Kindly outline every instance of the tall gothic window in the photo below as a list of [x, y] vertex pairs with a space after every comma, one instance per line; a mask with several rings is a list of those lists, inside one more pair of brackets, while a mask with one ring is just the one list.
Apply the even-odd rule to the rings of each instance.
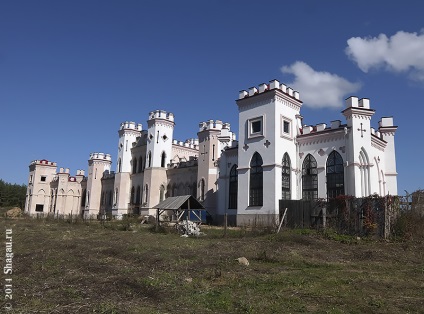
[[136, 197], [135, 204], [139, 205], [140, 204], [141, 196], [141, 189], [140, 184], [137, 188]]
[[122, 164], [121, 159], [120, 157], [118, 160], [118, 173], [121, 172], [122, 168]]
[[192, 190], [191, 192], [192, 196], [196, 198], [197, 197], [197, 193], [196, 182], [193, 182], [191, 186], [192, 186]]
[[290, 181], [291, 167], [291, 163], [289, 155], [286, 152], [283, 157], [282, 166], [282, 199], [285, 200], [290, 200], [291, 198], [291, 188]]
[[203, 201], [204, 201], [205, 197], [205, 180], [202, 178], [200, 181], [199, 185], [200, 191], [200, 199], [198, 200]]
[[82, 194], [81, 201], [81, 205], [83, 208], [86, 204], [86, 189], [83, 189]]
[[147, 167], [150, 168], [151, 166], [151, 151], [148, 152], [147, 163]]
[[250, 175], [249, 206], [263, 206], [263, 167], [262, 169], [263, 162], [262, 158], [259, 153], [255, 152], [250, 163]]
[[133, 185], [131, 189], [130, 202], [132, 204], [134, 204], [135, 190], [134, 186]]
[[337, 151], [333, 151], [328, 157], [326, 165], [327, 189], [327, 198], [333, 198], [339, 195], [344, 195], [344, 173], [343, 160], [341, 155]]
[[359, 160], [360, 164], [359, 169], [360, 167], [361, 181], [361, 193], [362, 197], [365, 197], [370, 195], [371, 194], [370, 183], [370, 165], [368, 155], [363, 147], [361, 150], [359, 154]]
[[135, 158], [133, 158], [132, 172], [133, 174], [137, 173], [137, 159]]
[[318, 197], [318, 176], [317, 163], [315, 158], [309, 153], [305, 158], [302, 169], [302, 196], [303, 200], [316, 200]]
[[145, 203], [148, 203], [148, 198], [149, 188], [147, 184], [145, 186]]
[[161, 167], [164, 168], [165, 168], [166, 164], [166, 156], [165, 152], [162, 152], [161, 157]]
[[138, 168], [138, 173], [141, 173], [143, 170], [143, 160], [141, 156], [139, 157]]
[[165, 194], [165, 189], [164, 185], [161, 185], [160, 188], [160, 200], [158, 201], [162, 202], [164, 200]]
[[118, 188], [115, 189], [114, 200], [114, 206], [116, 206], [118, 202]]
[[231, 209], [236, 209], [237, 207], [237, 200], [238, 180], [238, 176], [237, 165], [233, 165], [230, 171], [229, 186], [229, 203], [228, 208]]

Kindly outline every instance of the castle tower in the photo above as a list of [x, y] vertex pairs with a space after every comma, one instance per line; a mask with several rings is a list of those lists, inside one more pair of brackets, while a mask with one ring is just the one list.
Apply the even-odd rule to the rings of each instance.
[[272, 80], [267, 84], [260, 84], [259, 88], [253, 87], [240, 91], [239, 98], [236, 102], [239, 110], [239, 135], [238, 158], [238, 181], [237, 224], [240, 225], [251, 222], [259, 215], [267, 221], [260, 222], [266, 224], [274, 222], [278, 218], [279, 212], [279, 201], [282, 197], [282, 165], [285, 154], [289, 157], [290, 163], [289, 169], [290, 173], [291, 198], [296, 198], [296, 174], [294, 170], [298, 168], [298, 154], [295, 140], [299, 133], [299, 126], [301, 122], [300, 110], [302, 105], [299, 93], [276, 80]]
[[44, 160], [38, 160], [32, 161], [29, 167], [29, 177], [27, 191], [26, 195], [25, 212], [31, 215], [44, 213], [45, 214], [50, 212], [50, 183], [55, 179], [56, 175], [56, 169], [57, 165], [56, 162], [51, 162], [47, 160], [43, 159]]
[[394, 139], [397, 128], [397, 126], [394, 126], [393, 117], [383, 117], [379, 122], [379, 131], [383, 140], [387, 143], [384, 156], [385, 165], [384, 166], [385, 169], [381, 173], [380, 179], [383, 185], [381, 194], [397, 195], [397, 176], [396, 163], [395, 146]]
[[370, 101], [366, 98], [359, 99], [353, 96], [346, 99], [346, 109], [341, 112], [346, 117], [347, 125], [347, 145], [346, 150], [347, 164], [345, 176], [345, 182], [347, 182], [345, 189], [345, 194], [360, 197], [365, 197], [373, 194], [373, 188], [371, 184], [371, 167], [374, 166], [371, 154], [371, 118], [374, 114], [376, 110], [370, 109]]
[[217, 207], [217, 196], [216, 194], [218, 186], [218, 161], [221, 156], [222, 151], [225, 147], [230, 146], [235, 139], [235, 134], [230, 131], [230, 124], [217, 120], [211, 120], [199, 123], [199, 130], [198, 134], [199, 144], [198, 170], [197, 185], [197, 198], [202, 202], [206, 210], [216, 219], [218, 214]]
[[88, 177], [86, 190], [85, 197], [85, 202], [84, 217], [95, 217], [99, 214], [101, 198], [101, 192], [102, 188], [101, 183], [101, 179], [105, 171], [110, 171], [112, 160], [111, 162], [111, 157], [109, 154], [99, 153], [91, 153], [88, 162], [89, 167], [88, 170]]
[[132, 161], [131, 148], [141, 134], [142, 129], [142, 125], [134, 122], [122, 122], [118, 132], [119, 136], [117, 165], [114, 184], [114, 199], [112, 207], [112, 215], [116, 216], [120, 216], [124, 214], [128, 214], [130, 199], [130, 193], [131, 185], [130, 176], [132, 168]]
[[151, 209], [154, 206], [164, 199], [165, 192], [167, 181], [166, 169], [172, 158], [172, 143], [174, 127], [175, 126], [173, 114], [162, 110], [156, 110], [149, 113], [148, 127], [147, 144], [145, 162], [143, 194], [142, 205], [143, 211], [147, 214], [155, 214], [155, 210]]

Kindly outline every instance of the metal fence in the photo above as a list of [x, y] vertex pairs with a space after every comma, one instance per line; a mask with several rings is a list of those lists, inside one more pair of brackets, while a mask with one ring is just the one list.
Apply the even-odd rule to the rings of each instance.
[[356, 235], [372, 235], [387, 238], [400, 208], [399, 198], [390, 196], [384, 197], [372, 196], [364, 198], [356, 198], [348, 196], [342, 196], [328, 201], [324, 200], [309, 201], [297, 200], [280, 200], [280, 218], [287, 207], [286, 222], [286, 226], [293, 228], [332, 228], [341, 233]]

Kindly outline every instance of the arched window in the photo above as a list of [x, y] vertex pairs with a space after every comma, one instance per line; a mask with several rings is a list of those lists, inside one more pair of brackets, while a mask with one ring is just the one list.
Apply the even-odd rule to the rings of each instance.
[[165, 152], [162, 152], [161, 157], [161, 167], [164, 168], [166, 167], [166, 156]]
[[162, 202], [164, 200], [165, 192], [165, 188], [162, 184], [160, 187], [160, 200], [158, 201]]
[[315, 158], [309, 153], [305, 158], [302, 169], [302, 196], [303, 200], [316, 200], [318, 197], [318, 176], [317, 163]]
[[327, 198], [333, 198], [339, 195], [344, 195], [344, 169], [342, 156], [338, 152], [334, 151], [328, 156], [326, 166], [327, 188]]
[[145, 203], [148, 203], [148, 198], [149, 188], [147, 184], [145, 186]]
[[133, 204], [135, 203], [135, 190], [134, 186], [132, 186], [131, 191], [130, 199], [130, 203]]
[[291, 198], [291, 186], [290, 182], [291, 168], [291, 163], [289, 155], [286, 152], [283, 157], [282, 166], [282, 199], [285, 200], [290, 200]]
[[147, 161], [147, 167], [150, 168], [151, 166], [151, 151], [148, 152]]
[[132, 173], [134, 174], [137, 173], [137, 160], [138, 159], [134, 158], [133, 159], [132, 163], [133, 161], [132, 167], [133, 165], [132, 169]]
[[135, 204], [138, 205], [140, 204], [141, 196], [141, 189], [140, 184], [138, 187], [137, 185], [136, 195]]
[[138, 168], [138, 173], [141, 173], [143, 170], [143, 160], [141, 156], [139, 157]]
[[90, 205], [90, 191], [87, 191], [87, 202], [85, 204], [86, 206]]
[[237, 207], [237, 200], [238, 180], [238, 176], [237, 165], [233, 165], [230, 171], [229, 184], [229, 201], [228, 208], [231, 209], [236, 209]]
[[202, 178], [199, 183], [200, 196], [199, 200], [202, 201], [204, 201], [205, 197], [205, 180]]
[[115, 189], [114, 202], [114, 206], [116, 206], [118, 202], [118, 188]]
[[263, 170], [262, 166], [263, 162], [262, 158], [259, 153], [255, 152], [250, 163], [250, 175], [249, 206], [263, 206]]
[[86, 204], [86, 189], [83, 189], [82, 193], [81, 202], [81, 207], [84, 207]]
[[121, 168], [122, 164], [121, 166], [121, 158], [119, 158], [118, 161], [118, 168], [117, 166], [118, 170], [118, 173], [121, 172], [122, 169]]
[[192, 196], [196, 198], [197, 196], [197, 191], [196, 182], [193, 182], [191, 186], [192, 186], [192, 190], [191, 192]]
[[[102, 192], [101, 194], [101, 198], [100, 205], [104, 205], [104, 194], [106, 193]], [[53, 199], [53, 194], [52, 197]]]
[[370, 167], [368, 155], [363, 147], [361, 150], [359, 154], [360, 169], [361, 177], [361, 196], [364, 197], [368, 196], [371, 194], [370, 183]]

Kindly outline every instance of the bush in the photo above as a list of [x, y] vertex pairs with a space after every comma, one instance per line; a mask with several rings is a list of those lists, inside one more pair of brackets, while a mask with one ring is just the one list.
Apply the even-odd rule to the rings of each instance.
[[401, 213], [397, 218], [393, 225], [392, 230], [392, 234], [395, 239], [406, 240], [420, 240], [424, 239], [424, 216], [419, 214], [419, 212], [411, 210], [401, 212]]

